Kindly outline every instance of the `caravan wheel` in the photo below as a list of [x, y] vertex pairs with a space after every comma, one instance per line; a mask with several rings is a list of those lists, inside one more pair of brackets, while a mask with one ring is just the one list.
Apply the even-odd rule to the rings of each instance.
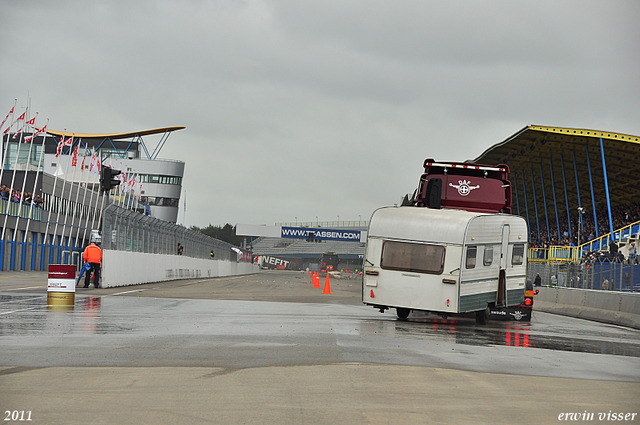
[[410, 309], [404, 308], [396, 308], [398, 318], [402, 320], [408, 319], [407, 318], [410, 312]]

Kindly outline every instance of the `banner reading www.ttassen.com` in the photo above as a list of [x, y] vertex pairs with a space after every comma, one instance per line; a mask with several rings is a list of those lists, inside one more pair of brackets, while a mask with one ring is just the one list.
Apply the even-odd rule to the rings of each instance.
[[338, 229], [303, 228], [291, 227], [281, 227], [281, 238], [291, 238], [306, 239], [310, 238], [322, 240], [346, 241], [355, 242], [361, 242], [361, 231]]

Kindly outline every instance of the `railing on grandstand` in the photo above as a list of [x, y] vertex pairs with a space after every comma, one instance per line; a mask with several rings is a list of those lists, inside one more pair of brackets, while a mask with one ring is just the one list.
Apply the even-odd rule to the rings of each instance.
[[226, 242], [212, 238], [201, 233], [178, 225], [140, 214], [135, 211], [126, 209], [111, 203], [105, 209], [103, 215], [102, 238], [102, 249], [173, 255], [177, 255], [178, 242], [184, 249], [183, 255], [196, 258], [209, 258], [212, 250], [215, 254], [214, 260], [238, 261], [242, 257], [234, 251], [235, 246]]
[[29, 218], [33, 220], [42, 221], [43, 212], [43, 208], [32, 204], [22, 203], [15, 201], [2, 198], [0, 201], [0, 214], [6, 214], [10, 216], [20, 216], [20, 218]]
[[[580, 246], [582, 254], [587, 250], [590, 252], [598, 251], [607, 248], [611, 242], [611, 233], [609, 233], [586, 243]], [[638, 221], [613, 232], [614, 239], [619, 242], [634, 235], [638, 235], [640, 228], [640, 221]]]
[[[541, 263], [548, 262], [552, 263], [563, 262], [580, 262], [586, 253], [607, 250], [612, 239], [611, 233], [609, 233], [586, 243], [578, 247], [556, 246], [552, 246], [548, 248], [530, 248], [528, 251], [528, 261], [532, 263]], [[640, 220], [613, 232], [614, 239], [618, 242], [622, 241], [633, 236], [637, 236], [640, 230]]]

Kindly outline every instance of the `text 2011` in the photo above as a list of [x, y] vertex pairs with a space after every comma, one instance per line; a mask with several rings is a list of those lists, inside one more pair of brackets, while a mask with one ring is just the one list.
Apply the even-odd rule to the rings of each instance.
[[31, 421], [31, 411], [21, 411], [15, 410], [13, 411], [7, 410], [4, 412], [6, 416], [5, 415], [4, 421]]

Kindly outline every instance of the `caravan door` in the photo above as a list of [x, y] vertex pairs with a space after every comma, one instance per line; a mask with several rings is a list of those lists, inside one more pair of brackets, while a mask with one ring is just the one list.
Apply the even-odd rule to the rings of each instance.
[[498, 284], [498, 290], [496, 300], [496, 305], [501, 306], [508, 305], [507, 294], [507, 290], [506, 273], [508, 253], [510, 230], [510, 226], [506, 224], [502, 226], [502, 235], [500, 259], [500, 264]]

